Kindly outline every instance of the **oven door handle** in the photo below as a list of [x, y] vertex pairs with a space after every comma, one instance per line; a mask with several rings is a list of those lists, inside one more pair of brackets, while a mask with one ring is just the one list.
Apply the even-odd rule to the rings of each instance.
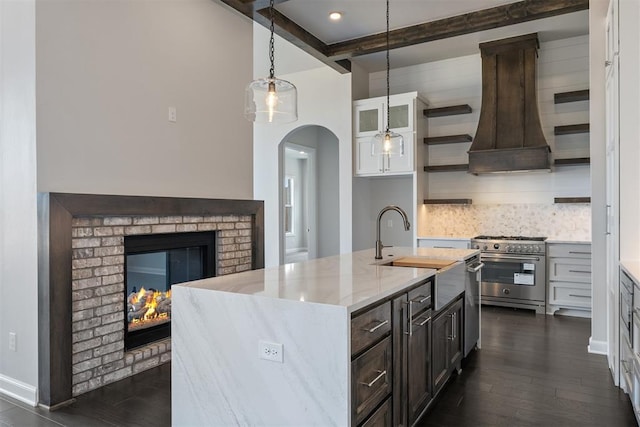
[[476, 272], [477, 272], [484, 267], [484, 264], [480, 262], [480, 263], [473, 265], [471, 265], [467, 266], [467, 271], [471, 273]]
[[516, 256], [510, 256], [500, 255], [496, 256], [490, 255], [484, 255], [485, 254], [481, 255], [481, 260], [488, 260], [492, 261], [497, 260], [497, 261], [502, 260], [513, 260], [534, 261], [540, 261], [540, 257], [530, 257], [524, 256], [520, 257]]

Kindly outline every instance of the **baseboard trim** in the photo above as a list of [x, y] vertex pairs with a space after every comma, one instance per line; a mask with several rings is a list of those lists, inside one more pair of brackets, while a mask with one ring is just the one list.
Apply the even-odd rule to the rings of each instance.
[[37, 388], [35, 387], [17, 380], [0, 374], [0, 394], [2, 394], [25, 403], [36, 408], [38, 397]]
[[588, 352], [594, 354], [599, 354], [607, 356], [608, 354], [608, 343], [605, 341], [596, 341], [592, 339], [592, 337], [589, 338]]

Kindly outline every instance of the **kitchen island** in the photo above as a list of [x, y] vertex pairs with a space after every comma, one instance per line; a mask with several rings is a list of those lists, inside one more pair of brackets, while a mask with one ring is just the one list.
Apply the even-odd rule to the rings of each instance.
[[[370, 329], [377, 347], [388, 341], [388, 351], [377, 358], [389, 364], [397, 358], [400, 338], [410, 332], [393, 333], [389, 327], [408, 323], [390, 307], [411, 307], [411, 303], [395, 304], [404, 295], [418, 296], [415, 305], [430, 304], [431, 291], [455, 300], [465, 290], [457, 285], [444, 283], [433, 284], [437, 270], [426, 268], [398, 267], [385, 265], [400, 257], [417, 256], [433, 259], [457, 261], [452, 268], [480, 252], [466, 249], [386, 248], [384, 260], [374, 260], [374, 250], [369, 250], [191, 282], [172, 286], [172, 425], [357, 425], [362, 419], [352, 402], [358, 393], [353, 387], [354, 367], [366, 351], [368, 343], [359, 341], [363, 348], [353, 349], [359, 333], [352, 326], [372, 313]], [[390, 390], [400, 378], [395, 368], [379, 372], [380, 382]], [[376, 323], [376, 314], [387, 320]], [[378, 387], [367, 381], [372, 392]], [[432, 319], [424, 314], [423, 324]]]

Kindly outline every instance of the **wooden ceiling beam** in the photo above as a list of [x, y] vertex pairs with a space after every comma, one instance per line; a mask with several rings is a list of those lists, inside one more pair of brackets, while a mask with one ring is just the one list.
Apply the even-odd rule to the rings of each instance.
[[[390, 31], [389, 50], [408, 46], [521, 23], [589, 9], [589, 0], [523, 0], [518, 2]], [[355, 39], [328, 45], [278, 11], [274, 10], [275, 33], [327, 65], [341, 73], [348, 73], [351, 69], [350, 58], [387, 50], [386, 33], [380, 33]], [[216, 0], [227, 5], [264, 26], [270, 28], [269, 0]], [[274, 0], [275, 5], [288, 0]]]
[[[525, 22], [589, 9], [589, 0], [524, 0], [519, 2], [482, 10], [439, 20], [390, 31], [389, 36], [389, 49], [394, 49], [447, 38]], [[348, 58], [387, 50], [386, 33], [377, 34], [328, 45], [327, 55], [334, 60]]]
[[[342, 58], [334, 59], [328, 57], [327, 52], [328, 46], [310, 33], [274, 8], [274, 29], [275, 33], [340, 73], [347, 73], [351, 71], [351, 62], [347, 59]], [[220, 2], [234, 9], [268, 29], [270, 28], [269, 4], [269, 0], [217, 0]], [[274, 0], [274, 4], [282, 3], [288, 0]]]

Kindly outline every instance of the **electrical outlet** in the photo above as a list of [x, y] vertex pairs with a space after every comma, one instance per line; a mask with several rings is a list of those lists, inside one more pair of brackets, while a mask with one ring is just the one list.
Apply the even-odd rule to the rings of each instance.
[[17, 351], [17, 336], [15, 332], [10, 332], [9, 335], [9, 350], [12, 351]]
[[280, 343], [275, 343], [259, 340], [259, 352], [258, 356], [262, 359], [283, 363], [283, 345]]
[[177, 122], [177, 111], [176, 107], [168, 107], [168, 121], [173, 123]]

